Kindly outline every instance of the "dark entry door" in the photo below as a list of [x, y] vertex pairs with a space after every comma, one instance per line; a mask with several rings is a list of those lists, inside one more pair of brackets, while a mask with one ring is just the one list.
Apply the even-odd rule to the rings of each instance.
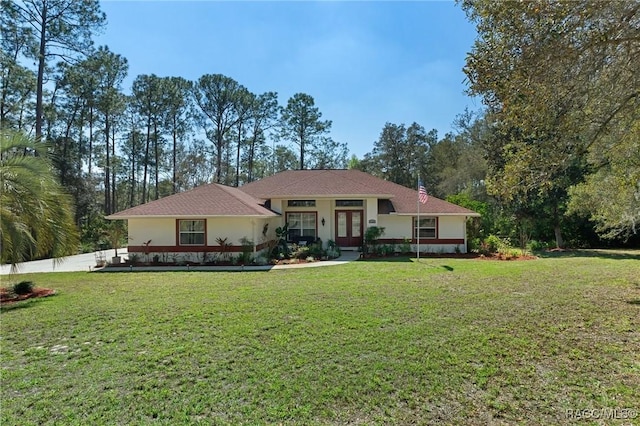
[[335, 239], [338, 246], [345, 247], [360, 247], [362, 243], [363, 219], [363, 210], [336, 210], [336, 237]]

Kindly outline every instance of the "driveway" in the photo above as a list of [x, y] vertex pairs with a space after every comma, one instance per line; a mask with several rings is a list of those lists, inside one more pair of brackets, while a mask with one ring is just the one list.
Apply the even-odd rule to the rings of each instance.
[[[114, 250], [112, 249], [92, 253], [88, 253], [66, 257], [62, 263], [55, 265], [51, 259], [26, 262], [19, 264], [17, 272], [21, 274], [32, 273], [92, 271], [96, 268], [96, 259], [101, 256], [107, 260], [114, 256]], [[266, 266], [228, 267], [207, 266], [187, 268], [188, 267], [177, 267], [173, 268], [163, 267], [135, 267], [135, 271], [157, 271], [180, 270], [220, 271], [227, 270], [256, 270], [289, 269], [328, 266], [347, 263], [359, 259], [359, 253], [355, 251], [343, 251], [339, 258], [329, 261], [287, 265]], [[8, 275], [10, 272], [10, 265], [0, 265], [0, 275]], [[108, 270], [114, 272], [133, 270], [128, 267], [119, 268], [113, 267]], [[127, 255], [127, 248], [118, 249], [118, 255]]]
[[[60, 263], [56, 265], [52, 259], [48, 259], [19, 263], [17, 273], [34, 273], [57, 272], [63, 272], [92, 271], [96, 266], [96, 259], [101, 256], [107, 260], [114, 256], [115, 252], [113, 249], [99, 251], [92, 253], [86, 253], [67, 257]], [[0, 265], [0, 275], [8, 275], [10, 272], [10, 265]], [[118, 249], [118, 255], [123, 255], [127, 254], [127, 248]]]

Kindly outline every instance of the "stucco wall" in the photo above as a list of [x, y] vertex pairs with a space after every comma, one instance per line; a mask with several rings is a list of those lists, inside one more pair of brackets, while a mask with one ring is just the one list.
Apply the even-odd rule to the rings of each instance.
[[[316, 207], [310, 208], [286, 208], [282, 217], [262, 218], [231, 217], [207, 219], [207, 246], [218, 246], [216, 238], [227, 238], [227, 242], [235, 246], [241, 245], [240, 241], [244, 236], [258, 244], [264, 243], [265, 239], [262, 234], [264, 225], [268, 223], [267, 239], [275, 239], [275, 229], [283, 224], [286, 211], [315, 211], [318, 215], [317, 223], [318, 235], [324, 243], [335, 238], [335, 213], [334, 200], [317, 200]], [[129, 219], [129, 246], [142, 246], [150, 239], [149, 250], [156, 246], [176, 246], [176, 220], [171, 218], [150, 218], [146, 219]], [[465, 218], [461, 216], [440, 216], [438, 220], [438, 240], [463, 240], [455, 243], [449, 243], [442, 241], [421, 240], [421, 251], [438, 252], [452, 252], [457, 249], [462, 251], [466, 249], [464, 242], [466, 225]], [[412, 238], [412, 216], [380, 215], [377, 218], [377, 225], [386, 228], [382, 239], [397, 239]], [[325, 226], [320, 222], [325, 218]], [[369, 213], [365, 213], [365, 217], [370, 217]], [[366, 207], [371, 207], [369, 202]]]
[[443, 239], [464, 238], [465, 233], [466, 229], [466, 222], [464, 216], [441, 216], [438, 220], [439, 231], [438, 238]]
[[378, 202], [377, 198], [366, 198], [365, 201], [365, 215], [364, 228], [363, 232], [366, 231], [366, 228], [372, 226], [381, 226], [378, 222]]
[[[428, 239], [420, 239], [420, 251], [427, 253], [453, 253], [457, 251], [464, 253], [466, 252], [465, 236], [466, 228], [466, 222], [464, 216], [440, 216], [438, 219], [438, 237], [436, 240]], [[409, 216], [383, 215], [378, 215], [378, 226], [385, 227], [385, 232], [381, 239], [398, 239], [413, 238], [412, 224], [413, 217]], [[412, 250], [417, 252], [417, 244], [413, 239]]]
[[234, 217], [225, 217], [221, 218], [209, 218], [207, 221], [207, 241], [209, 246], [217, 245], [216, 238], [227, 238], [227, 242], [234, 245], [240, 245], [241, 238], [246, 238], [255, 242], [259, 242], [262, 234], [262, 224], [265, 222], [261, 219], [256, 218]]
[[149, 246], [172, 246], [176, 244], [176, 228], [175, 219], [171, 218], [142, 218], [138, 219], [128, 219], [128, 228], [129, 238], [128, 245], [133, 246], [141, 246], [151, 239]]
[[[318, 237], [326, 244], [327, 240], [334, 238], [333, 229], [332, 206], [334, 201], [327, 199], [318, 199], [316, 202], [316, 207], [315, 209], [318, 213], [317, 223]], [[322, 222], [323, 217], [325, 220], [325, 224], [323, 227]]]
[[[227, 243], [235, 246], [230, 250], [237, 258], [241, 244], [240, 240], [244, 237], [254, 242], [254, 248], [256, 256], [261, 251], [259, 247], [266, 247], [265, 243], [270, 239], [275, 239], [275, 230], [280, 224], [280, 217], [259, 218], [243, 217], [207, 218], [207, 246], [178, 246], [176, 240], [176, 218], [161, 218], [129, 219], [129, 253], [142, 256], [141, 261], [150, 261], [155, 258], [162, 262], [201, 262], [210, 261], [218, 256], [220, 246], [216, 240], [218, 238], [227, 238]], [[263, 236], [264, 225], [268, 223], [267, 236]], [[144, 244], [151, 239], [148, 247]]]
[[[275, 229], [279, 224], [280, 218], [257, 218], [235, 217], [225, 217], [221, 218], [207, 218], [207, 245], [212, 246], [218, 245], [216, 238], [227, 238], [227, 242], [234, 245], [241, 245], [240, 240], [244, 237], [258, 244], [263, 240], [262, 232], [265, 223], [269, 223], [268, 234], [271, 238], [275, 238]], [[158, 246], [176, 246], [176, 218], [145, 218], [143, 219], [129, 219], [129, 246], [141, 246], [151, 239], [149, 247]]]
[[412, 238], [412, 218], [409, 216], [383, 215], [378, 215], [378, 226], [385, 228], [384, 235], [381, 237], [385, 239], [390, 238], [400, 239], [407, 238]]

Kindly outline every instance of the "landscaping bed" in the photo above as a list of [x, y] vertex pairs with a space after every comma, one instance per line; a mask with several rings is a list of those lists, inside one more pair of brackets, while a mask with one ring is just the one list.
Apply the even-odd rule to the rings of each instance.
[[22, 294], [18, 294], [13, 291], [9, 288], [0, 288], [0, 304], [6, 304], [13, 303], [33, 298], [47, 297], [56, 294], [55, 290], [47, 288], [36, 288], [31, 291], [27, 293]]

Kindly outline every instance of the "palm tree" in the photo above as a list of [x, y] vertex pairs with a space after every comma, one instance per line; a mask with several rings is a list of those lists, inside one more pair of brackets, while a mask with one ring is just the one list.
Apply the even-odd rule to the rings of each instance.
[[0, 262], [11, 263], [13, 273], [18, 263], [36, 258], [51, 257], [60, 262], [62, 257], [77, 252], [79, 241], [78, 231], [75, 225], [71, 199], [64, 191], [53, 172], [46, 145], [33, 140], [21, 133], [2, 130], [0, 134]]

